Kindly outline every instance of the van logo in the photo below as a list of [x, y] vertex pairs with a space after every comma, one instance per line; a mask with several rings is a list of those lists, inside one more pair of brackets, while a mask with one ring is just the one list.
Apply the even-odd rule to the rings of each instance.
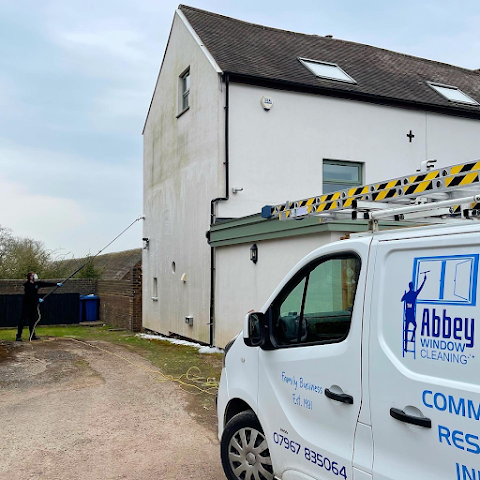
[[413, 263], [413, 278], [401, 298], [403, 305], [403, 357], [410, 357], [416, 360], [418, 353], [422, 359], [464, 364], [474, 357], [471, 352], [475, 341], [475, 309], [477, 298], [477, 286], [479, 254], [427, 257], [416, 257]]

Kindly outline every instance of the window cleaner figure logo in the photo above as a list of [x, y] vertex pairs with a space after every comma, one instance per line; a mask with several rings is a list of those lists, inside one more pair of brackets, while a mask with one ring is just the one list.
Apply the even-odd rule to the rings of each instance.
[[404, 303], [404, 321], [403, 344], [403, 357], [405, 357], [407, 353], [413, 353], [413, 357], [416, 358], [416, 350], [415, 346], [416, 342], [416, 331], [417, 327], [416, 318], [416, 307], [417, 299], [427, 280], [427, 274], [430, 270], [419, 273], [425, 275], [422, 283], [418, 290], [414, 290], [414, 286], [413, 282], [409, 282], [409, 292], [405, 291], [401, 299]]

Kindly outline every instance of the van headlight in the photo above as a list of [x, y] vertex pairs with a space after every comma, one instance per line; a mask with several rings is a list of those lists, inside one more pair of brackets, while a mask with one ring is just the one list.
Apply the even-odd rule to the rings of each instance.
[[225, 365], [226, 356], [228, 352], [234, 343], [238, 336], [237, 334], [234, 338], [225, 345], [224, 352], [222, 360], [222, 365], [224, 369]]

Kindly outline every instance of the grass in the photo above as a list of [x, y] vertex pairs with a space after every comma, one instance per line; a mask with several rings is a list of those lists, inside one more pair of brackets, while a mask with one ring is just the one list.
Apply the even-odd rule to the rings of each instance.
[[[222, 354], [199, 354], [197, 349], [193, 347], [175, 345], [167, 341], [142, 339], [131, 332], [111, 330], [108, 326], [102, 327], [86, 327], [75, 325], [77, 326], [47, 327], [38, 326], [36, 332], [39, 337], [68, 337], [86, 341], [102, 341], [122, 346], [143, 356], [166, 375], [177, 377], [187, 372], [190, 367], [195, 366], [199, 368], [202, 377], [213, 378], [219, 382], [222, 363]], [[199, 392], [195, 389], [185, 388], [187, 390], [200, 395], [189, 396], [188, 412], [202, 423], [214, 429], [216, 417], [214, 396]], [[15, 341], [16, 329], [1, 329], [0, 334], [0, 340]], [[28, 340], [28, 336], [24, 330], [24, 341]]]

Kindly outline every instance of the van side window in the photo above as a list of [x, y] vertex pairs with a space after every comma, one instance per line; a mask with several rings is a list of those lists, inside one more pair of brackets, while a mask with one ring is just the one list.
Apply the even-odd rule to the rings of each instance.
[[360, 268], [360, 259], [353, 255], [343, 255], [322, 260], [311, 265], [299, 273], [272, 304], [272, 330], [274, 343], [278, 346], [342, 342], [347, 336], [349, 331], [355, 295]]

